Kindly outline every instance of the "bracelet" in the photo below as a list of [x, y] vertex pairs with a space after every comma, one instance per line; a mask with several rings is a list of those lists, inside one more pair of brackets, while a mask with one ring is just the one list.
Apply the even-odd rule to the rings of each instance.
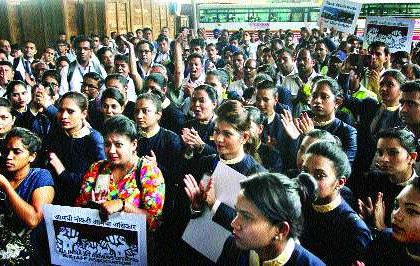
[[191, 218], [195, 218], [200, 217], [203, 213], [203, 209], [197, 210], [193, 209], [191, 205], [190, 204], [190, 208]]

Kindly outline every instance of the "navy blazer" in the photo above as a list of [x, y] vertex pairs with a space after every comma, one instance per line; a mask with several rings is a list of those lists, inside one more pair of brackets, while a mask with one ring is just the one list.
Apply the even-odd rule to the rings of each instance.
[[419, 243], [414, 243], [410, 245], [406, 245], [402, 243], [395, 240], [392, 236], [392, 228], [387, 228], [381, 232], [377, 238], [372, 242], [368, 249], [366, 253], [365, 262], [366, 266], [373, 266], [382, 265], [397, 266], [416, 265], [420, 264], [417, 260], [417, 262], [407, 254], [407, 250], [411, 245], [415, 250]]
[[[218, 259], [216, 265], [225, 266], [237, 265], [240, 266], [249, 266], [249, 258], [250, 254], [249, 250], [240, 250], [236, 245], [233, 236], [230, 236], [225, 242], [222, 253]], [[298, 244], [296, 244], [292, 255], [285, 265], [286, 266], [322, 266], [326, 264], [320, 260], [320, 259], [310, 252]]]
[[283, 172], [287, 169], [294, 168], [296, 165], [296, 155], [300, 141], [291, 139], [286, 132], [284, 127], [281, 121], [280, 115], [276, 112], [274, 119], [271, 123], [264, 127], [261, 137], [262, 143], [266, 143], [269, 135], [271, 139], [275, 139], [277, 142], [276, 148], [279, 152], [280, 157], [279, 160], [282, 160]]
[[325, 126], [321, 127], [315, 127], [319, 129], [325, 130], [339, 138], [342, 144], [342, 147], [346, 154], [351, 164], [355, 160], [357, 149], [357, 132], [355, 128], [345, 123], [336, 117], [333, 122]]

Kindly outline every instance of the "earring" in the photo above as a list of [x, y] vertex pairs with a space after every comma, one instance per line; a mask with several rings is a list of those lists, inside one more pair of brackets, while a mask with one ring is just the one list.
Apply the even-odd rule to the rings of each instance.
[[277, 241], [281, 238], [280, 237], [276, 235], [274, 238], [275, 241]]

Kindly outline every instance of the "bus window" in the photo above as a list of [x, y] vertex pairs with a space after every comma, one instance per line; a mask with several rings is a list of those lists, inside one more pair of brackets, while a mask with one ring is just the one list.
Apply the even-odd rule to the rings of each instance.
[[319, 17], [319, 10], [317, 11], [310, 11], [308, 14], [308, 21], [311, 22], [317, 22]]
[[408, 11], [407, 9], [408, 15], [412, 14], [412, 16], [415, 14], [420, 14], [420, 4], [412, 4], [408, 6]]
[[302, 11], [300, 9], [296, 9], [291, 15], [291, 22], [303, 22], [304, 20], [303, 15], [304, 17], [304, 12], [300, 12]]
[[289, 9], [282, 9], [278, 10], [277, 14], [278, 22], [290, 22], [291, 16], [291, 10]]
[[259, 9], [255, 12], [257, 20], [255, 21], [260, 22], [264, 22], [269, 21], [269, 9]]
[[238, 9], [234, 11], [236, 18], [235, 22], [247, 22], [248, 20], [248, 10], [246, 9]]
[[218, 21], [216, 22], [221, 23], [227, 23], [228, 21], [228, 15], [230, 14], [225, 11], [227, 10], [221, 10], [218, 14]]

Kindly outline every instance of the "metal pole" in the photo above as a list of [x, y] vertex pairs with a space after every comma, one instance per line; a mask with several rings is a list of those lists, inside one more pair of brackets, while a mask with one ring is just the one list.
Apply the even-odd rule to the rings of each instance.
[[192, 15], [193, 30], [195, 35], [197, 35], [198, 29], [197, 17], [196, 2], [195, 0], [191, 0], [192, 9], [193, 17]]

